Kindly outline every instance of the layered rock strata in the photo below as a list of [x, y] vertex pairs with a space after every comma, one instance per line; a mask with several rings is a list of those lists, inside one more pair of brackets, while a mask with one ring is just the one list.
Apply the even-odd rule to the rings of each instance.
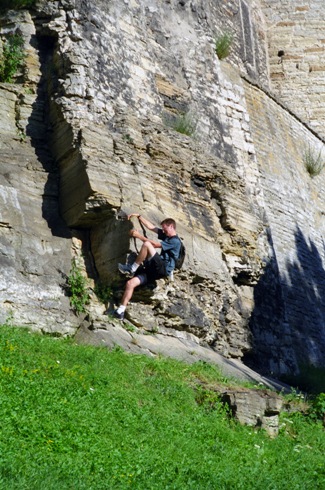
[[[325, 343], [323, 324], [322, 237], [322, 175], [312, 181], [304, 168], [303, 152], [308, 145], [322, 150], [323, 142], [308, 126], [270, 96], [266, 44], [267, 28], [259, 2], [147, 1], [64, 1], [40, 3], [34, 12], [9, 13], [1, 20], [1, 33], [4, 37], [19, 26], [28, 54], [25, 71], [18, 76], [16, 85], [1, 84], [4, 134], [3, 198], [8, 216], [2, 216], [5, 274], [2, 290], [3, 318], [13, 315], [16, 322], [49, 331], [74, 332], [80, 321], [70, 312], [65, 286], [73, 255], [77, 254], [93, 287], [100, 282], [114, 290], [112, 301], [118, 302], [123, 285], [116, 273], [117, 263], [136, 250], [128, 235], [131, 223], [117, 219], [121, 212], [137, 211], [157, 223], [167, 215], [175, 218], [188, 251], [185, 266], [169, 284], [161, 280], [156, 291], [136, 294], [127, 314], [136, 326], [159, 331], [168, 328], [188, 331], [226, 356], [245, 359], [272, 373], [298, 372], [301, 362], [322, 366]], [[215, 52], [215, 40], [227, 30], [233, 33], [232, 51], [228, 60], [220, 62]], [[88, 309], [93, 327], [107, 306], [95, 302]], [[175, 129], [180, 120], [190, 122], [190, 135], [179, 134]], [[308, 292], [308, 309], [299, 299], [306, 288]], [[21, 168], [21, 177], [12, 178], [13, 168]], [[33, 301], [25, 301], [24, 287]]]

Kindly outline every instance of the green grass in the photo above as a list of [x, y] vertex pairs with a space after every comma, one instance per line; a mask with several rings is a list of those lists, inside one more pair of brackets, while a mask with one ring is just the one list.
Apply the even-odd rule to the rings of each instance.
[[188, 113], [179, 114], [173, 117], [165, 118], [165, 124], [170, 127], [175, 131], [179, 133], [184, 134], [191, 137], [195, 136], [197, 124], [197, 122], [190, 112], [186, 112]]
[[231, 34], [225, 33], [216, 39], [215, 44], [215, 51], [217, 55], [220, 60], [224, 59], [229, 56], [231, 49], [231, 48], [233, 41], [233, 37]]
[[325, 435], [321, 424], [299, 414], [283, 417], [283, 427], [277, 439], [270, 439], [264, 432], [241, 426], [232, 421], [216, 396], [194, 388], [197, 380], [220, 384], [224, 381], [216, 369], [203, 363], [192, 366], [163, 358], [153, 359], [142, 356], [129, 355], [117, 349], [110, 352], [103, 348], [74, 345], [72, 340], [57, 339], [30, 333], [26, 330], [3, 326], [0, 330], [0, 402], [1, 406], [0, 457], [0, 488], [8, 490], [57, 490], [158, 489], [247, 490], [258, 489], [281, 490], [285, 488], [315, 490], [324, 488], [325, 480], [324, 458], [325, 448]]
[[304, 164], [307, 171], [311, 177], [315, 177], [321, 173], [325, 165], [325, 161], [323, 159], [322, 154], [322, 150], [317, 151], [310, 146], [305, 150], [303, 157]]

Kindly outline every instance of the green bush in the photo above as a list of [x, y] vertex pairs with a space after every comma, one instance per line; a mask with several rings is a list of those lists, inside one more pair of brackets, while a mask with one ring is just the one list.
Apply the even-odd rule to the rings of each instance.
[[319, 150], [319, 152], [315, 151], [310, 145], [307, 150], [305, 150], [303, 157], [304, 164], [307, 171], [310, 175], [312, 177], [319, 175], [323, 169], [325, 165], [325, 163], [322, 157], [322, 150]]
[[3, 45], [3, 49], [2, 54], [0, 58], [0, 81], [3, 82], [12, 83], [17, 72], [21, 67], [25, 58], [25, 54], [23, 48], [23, 37], [19, 34], [13, 34], [7, 38]]
[[87, 288], [87, 283], [86, 279], [82, 274], [75, 261], [73, 261], [71, 271], [67, 281], [68, 283], [68, 293], [70, 297], [70, 303], [73, 308], [77, 313], [81, 313], [85, 311], [85, 306], [89, 303], [90, 297], [89, 292]]
[[233, 40], [233, 36], [229, 34], [225, 33], [215, 40], [215, 51], [219, 59], [221, 60], [229, 56]]
[[314, 418], [322, 420], [325, 422], [325, 393], [320, 393], [319, 395], [315, 397], [311, 404], [310, 413], [311, 417]]

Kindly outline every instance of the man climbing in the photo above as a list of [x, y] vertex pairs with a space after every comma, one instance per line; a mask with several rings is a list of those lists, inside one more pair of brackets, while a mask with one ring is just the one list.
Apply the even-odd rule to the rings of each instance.
[[[143, 242], [135, 261], [132, 265], [128, 265], [118, 264], [118, 268], [121, 273], [130, 277], [126, 284], [125, 290], [120, 305], [114, 312], [114, 318], [123, 319], [126, 307], [132, 296], [135, 288], [153, 282], [157, 279], [163, 278], [171, 275], [175, 267], [175, 262], [179, 255], [181, 246], [181, 242], [176, 232], [176, 223], [174, 219], [170, 218], [164, 219], [161, 223], [161, 228], [157, 227], [139, 214], [134, 213], [127, 216], [129, 220], [134, 216], [138, 218], [140, 224], [158, 235], [158, 241], [149, 239], [133, 228], [130, 232], [130, 236], [140, 240]], [[156, 249], [162, 249], [159, 255]]]

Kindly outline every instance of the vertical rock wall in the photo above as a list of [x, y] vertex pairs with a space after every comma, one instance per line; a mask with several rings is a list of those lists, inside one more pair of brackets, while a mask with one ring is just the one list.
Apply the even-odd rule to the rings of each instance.
[[294, 1], [290, 0], [279, 1], [261, 0], [261, 4], [268, 28], [267, 33], [269, 50], [270, 76], [272, 89], [282, 101], [315, 131], [324, 138], [325, 134], [324, 126], [325, 114], [324, 104], [325, 100], [325, 10], [323, 0]]
[[274, 100], [257, 88], [246, 85], [246, 99], [250, 108], [252, 132], [259, 166], [265, 202], [266, 215], [269, 226], [269, 242], [273, 251], [263, 275], [255, 289], [256, 307], [252, 317], [252, 328], [254, 333], [256, 353], [261, 365], [266, 354], [270, 357], [269, 370], [275, 372], [286, 371], [289, 363], [292, 372], [306, 365], [322, 366], [325, 347], [325, 336], [324, 323], [325, 305], [324, 301], [325, 289], [324, 273], [325, 257], [324, 242], [325, 222], [324, 211], [325, 207], [324, 174], [311, 178], [305, 168], [304, 155], [308, 145], [324, 152], [324, 146], [321, 140], [309, 131], [306, 126], [287, 112]]
[[58, 171], [47, 145], [47, 130], [43, 116], [46, 109], [46, 100], [41, 83], [40, 63], [38, 54], [30, 43], [35, 34], [35, 28], [30, 16], [27, 12], [9, 14], [0, 24], [2, 36], [11, 32], [18, 26], [27, 46], [27, 64], [29, 71], [28, 75], [19, 74], [19, 81], [26, 77], [26, 84], [0, 84], [0, 213], [0, 258], [1, 268], [0, 291], [0, 321], [25, 326], [46, 332], [62, 334], [72, 334], [75, 330], [78, 322], [71, 309], [63, 287], [71, 267], [70, 231], [59, 215], [58, 192]]
[[[132, 244], [127, 237], [128, 227], [116, 220], [118, 210], [138, 209], [157, 222], [168, 214], [176, 217], [188, 248], [188, 262], [186, 271], [162, 299], [151, 300], [133, 312], [134, 322], [147, 316], [151, 324], [188, 329], [226, 354], [238, 357], [248, 348], [247, 318], [252, 307], [252, 284], [260, 274], [261, 255], [258, 251], [259, 237], [263, 237], [263, 227], [255, 202], [254, 183], [257, 167], [253, 166], [249, 193], [235, 168], [243, 174], [244, 166], [241, 156], [250, 159], [251, 146], [245, 108], [239, 105], [244, 93], [238, 77], [222, 73], [214, 51], [214, 32], [210, 33], [211, 21], [216, 12], [214, 2], [183, 7], [177, 2], [163, 4], [111, 3], [83, 3], [76, 8], [74, 2], [51, 2], [33, 16], [11, 13], [1, 26], [4, 35], [17, 25], [23, 29], [29, 58], [16, 90], [29, 96], [30, 108], [20, 104], [26, 118], [13, 125], [13, 131], [19, 124], [25, 143], [35, 148], [37, 161], [45, 170], [44, 177], [52, 181], [55, 198], [58, 172], [60, 176], [59, 196], [61, 215], [71, 231], [79, 227], [89, 234], [95, 268], [100, 280], [107, 282], [115, 278], [117, 261], [124, 259]], [[180, 136], [163, 121], [189, 111], [198, 123], [198, 139]], [[58, 282], [58, 273], [67, 276], [70, 256], [69, 236], [66, 229], [67, 245], [64, 267], [52, 260], [53, 280]], [[243, 25], [238, 10], [223, 12], [234, 29]], [[53, 207], [51, 230], [55, 234], [54, 225], [59, 222], [59, 216]], [[58, 308], [64, 299], [64, 290], [58, 286]], [[16, 309], [15, 320], [19, 323], [25, 313]], [[219, 71], [222, 82], [214, 78]], [[221, 160], [220, 155], [227, 159], [230, 166]], [[35, 205], [42, 208], [40, 201], [35, 199]], [[236, 148], [232, 148], [232, 140], [236, 138]], [[247, 250], [242, 250], [241, 243], [247, 244]], [[224, 120], [217, 123], [220, 112]], [[234, 60], [240, 58], [235, 49]], [[45, 193], [51, 186], [44, 184]]]

